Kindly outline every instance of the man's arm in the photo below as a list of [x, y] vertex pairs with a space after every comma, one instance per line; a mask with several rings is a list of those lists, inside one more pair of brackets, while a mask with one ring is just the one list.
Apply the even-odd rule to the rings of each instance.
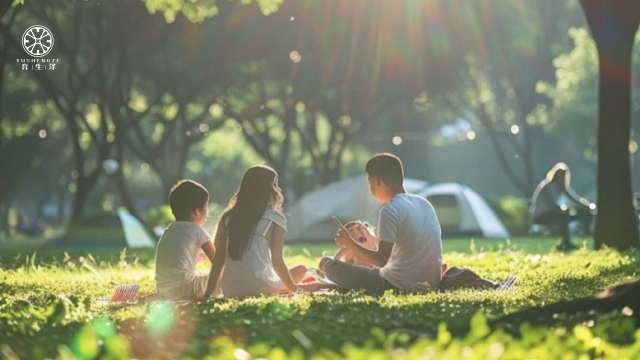
[[337, 243], [351, 251], [354, 255], [360, 259], [363, 259], [376, 266], [381, 267], [385, 266], [390, 256], [393, 247], [393, 243], [386, 241], [380, 240], [378, 248], [378, 251], [373, 251], [363, 247], [353, 241], [341, 231], [336, 239]]

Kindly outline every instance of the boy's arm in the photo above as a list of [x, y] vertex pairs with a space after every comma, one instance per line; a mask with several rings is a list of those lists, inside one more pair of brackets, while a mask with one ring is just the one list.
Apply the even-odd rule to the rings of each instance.
[[210, 239], [209, 238], [201, 247], [203, 251], [211, 263], [213, 264], [213, 263], [215, 256], [215, 247], [214, 242]]
[[[211, 246], [213, 251], [213, 255], [212, 257], [207, 253], [212, 262], [211, 270], [209, 276], [207, 288], [205, 292], [204, 298], [207, 299], [211, 297], [218, 285], [220, 276], [224, 268], [226, 257], [227, 242], [226, 227], [224, 223], [224, 217], [222, 217], [219, 222], [216, 232], [214, 242]], [[203, 245], [203, 251], [208, 252], [204, 248], [210, 241]]]

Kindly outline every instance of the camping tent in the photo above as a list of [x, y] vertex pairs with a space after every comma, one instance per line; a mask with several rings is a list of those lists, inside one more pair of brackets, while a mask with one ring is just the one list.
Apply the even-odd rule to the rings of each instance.
[[73, 248], [110, 248], [114, 249], [131, 248], [151, 248], [155, 247], [156, 243], [149, 235], [143, 226], [137, 219], [127, 212], [119, 209], [117, 212], [91, 215], [84, 218], [72, 226], [64, 237], [55, 241], [55, 246]]
[[[337, 227], [331, 216], [337, 216], [343, 223], [352, 220], [364, 220], [376, 226], [378, 215], [381, 205], [375, 201], [370, 192], [366, 176], [363, 175], [330, 184], [323, 188], [302, 197], [287, 210], [288, 222], [287, 240], [300, 242], [331, 241], [337, 233]], [[423, 181], [407, 178], [404, 184], [407, 191], [414, 193], [419, 192], [427, 187], [427, 183]]]
[[[337, 227], [331, 217], [335, 215], [344, 222], [358, 219], [366, 221], [376, 226], [381, 205], [376, 202], [370, 194], [366, 178], [362, 176], [334, 183], [302, 197], [287, 211], [288, 223], [287, 241], [302, 242], [331, 241], [337, 232]], [[426, 197], [433, 204], [441, 225], [443, 238], [462, 236], [472, 236], [492, 238], [506, 238], [510, 235], [502, 222], [479, 194], [467, 186], [456, 183], [445, 183], [429, 186], [426, 182], [413, 179], [405, 179], [405, 188], [410, 193]]]
[[441, 183], [422, 190], [418, 194], [428, 199], [435, 208], [442, 230], [442, 237], [473, 236], [492, 238], [506, 238], [510, 236], [502, 222], [481, 196], [476, 192], [467, 186], [457, 183]]

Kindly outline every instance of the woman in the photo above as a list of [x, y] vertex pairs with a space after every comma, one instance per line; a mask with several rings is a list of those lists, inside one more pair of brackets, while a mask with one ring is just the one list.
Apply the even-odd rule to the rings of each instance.
[[245, 172], [239, 188], [230, 201], [218, 224], [214, 242], [216, 251], [209, 279], [210, 284], [205, 298], [210, 297], [212, 291], [218, 287], [221, 273], [222, 277], [221, 283], [223, 296], [242, 298], [252, 296], [293, 293], [298, 290], [298, 284], [306, 274], [307, 268], [301, 265], [288, 269], [284, 261], [283, 250], [286, 231], [286, 219], [282, 212], [283, 196], [277, 184], [277, 173], [269, 167], [258, 165], [250, 168]]
[[582, 221], [587, 234], [590, 232], [590, 224], [597, 206], [586, 199], [580, 196], [571, 188], [570, 183], [571, 176], [569, 168], [565, 163], [560, 162], [553, 166], [545, 178], [536, 188], [532, 197], [530, 209], [530, 223], [537, 224], [559, 228], [562, 238], [562, 242], [558, 247], [559, 250], [569, 250], [577, 248], [570, 240], [569, 223], [573, 221]]

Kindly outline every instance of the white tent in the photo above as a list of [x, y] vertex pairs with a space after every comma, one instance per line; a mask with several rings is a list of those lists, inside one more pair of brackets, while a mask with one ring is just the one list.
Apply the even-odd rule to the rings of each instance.
[[70, 228], [68, 232], [63, 238], [57, 239], [53, 242], [56, 246], [72, 248], [113, 248], [117, 249], [128, 248], [152, 248], [156, 246], [156, 242], [146, 231], [141, 223], [133, 216], [127, 212], [119, 209], [117, 212], [89, 215]]
[[442, 228], [443, 237], [468, 236], [475, 236], [491, 238], [506, 238], [510, 236], [502, 222], [481, 196], [476, 192], [467, 186], [457, 183], [442, 183], [431, 186], [417, 193], [426, 198], [432, 203], [435, 209]]
[[131, 248], [152, 248], [156, 246], [156, 242], [151, 237], [139, 220], [129, 213], [122, 210], [118, 210], [118, 216], [121, 222], [124, 233], [127, 246]]
[[[298, 242], [331, 241], [337, 232], [337, 227], [331, 216], [336, 216], [344, 222], [358, 219], [366, 221], [376, 226], [378, 214], [381, 206], [371, 197], [365, 175], [334, 183], [302, 197], [287, 210], [288, 220], [287, 240]], [[409, 193], [424, 196], [433, 204], [442, 228], [442, 237], [472, 236], [492, 238], [506, 238], [510, 235], [502, 222], [479, 194], [467, 186], [457, 183], [445, 183], [429, 186], [426, 182], [413, 179], [405, 179], [405, 187]]]
[[[288, 222], [287, 240], [300, 242], [331, 241], [337, 233], [337, 227], [331, 216], [337, 216], [343, 223], [353, 220], [364, 220], [376, 226], [378, 215], [381, 205], [375, 201], [370, 193], [366, 175], [363, 175], [334, 183], [302, 197], [287, 210]], [[427, 187], [427, 183], [421, 180], [405, 179], [405, 188], [412, 193], [420, 192]]]

